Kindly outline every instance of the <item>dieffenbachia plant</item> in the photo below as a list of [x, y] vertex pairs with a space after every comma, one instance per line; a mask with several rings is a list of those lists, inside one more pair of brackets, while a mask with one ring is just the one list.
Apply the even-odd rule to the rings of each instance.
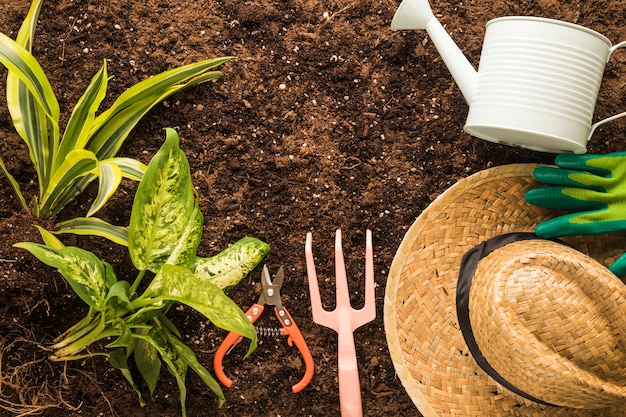
[[55, 340], [50, 358], [55, 361], [70, 361], [98, 355], [108, 356], [110, 364], [121, 371], [137, 393], [142, 404], [144, 400], [132, 377], [127, 360], [132, 357], [151, 394], [156, 386], [162, 364], [174, 375], [178, 384], [182, 409], [185, 416], [185, 376], [189, 367], [196, 372], [211, 390], [217, 394], [222, 405], [224, 397], [219, 385], [204, 366], [200, 364], [192, 350], [181, 341], [179, 331], [166, 316], [169, 307], [175, 304], [184, 304], [197, 310], [218, 327], [244, 336], [252, 341], [250, 351], [256, 346], [256, 331], [243, 311], [222, 291], [242, 280], [269, 252], [269, 245], [255, 238], [243, 238], [217, 255], [207, 258], [198, 257], [196, 253], [202, 235], [203, 219], [192, 183], [188, 160], [179, 146], [179, 137], [173, 129], [166, 129], [166, 141], [148, 165], [135, 195], [127, 233], [127, 246], [131, 260], [138, 272], [133, 280], [118, 279], [112, 266], [89, 251], [77, 247], [65, 246], [53, 233], [40, 228], [44, 244], [22, 242], [14, 245], [28, 251], [44, 263], [57, 269], [75, 292], [90, 307], [85, 317]]
[[[175, 68], [142, 81], [123, 92], [110, 107], [97, 115], [99, 107], [105, 97], [109, 78], [105, 60], [74, 108], [62, 135], [59, 127], [60, 111], [57, 99], [41, 66], [31, 53], [37, 20], [44, 0], [34, 0], [15, 40], [0, 32], [0, 61], [8, 70], [6, 90], [8, 107], [15, 129], [29, 147], [29, 155], [38, 177], [39, 195], [34, 198], [32, 211], [35, 216], [51, 216], [57, 214], [95, 179], [99, 179], [98, 195], [86, 215], [91, 216], [103, 206], [115, 191], [123, 177], [140, 181], [146, 166], [131, 158], [116, 157], [117, 153], [131, 131], [142, 117], [153, 107], [171, 95], [188, 87], [218, 78], [222, 73], [213, 69], [232, 58], [226, 57], [210, 59]], [[5, 174], [24, 208], [28, 210], [28, 204], [17, 181], [8, 171], [4, 161], [0, 157], [0, 168]]]

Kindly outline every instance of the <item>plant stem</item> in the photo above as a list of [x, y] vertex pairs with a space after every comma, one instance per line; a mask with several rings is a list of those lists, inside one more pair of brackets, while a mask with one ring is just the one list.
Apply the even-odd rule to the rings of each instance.
[[72, 355], [82, 350], [94, 342], [102, 338], [101, 335], [107, 333], [102, 331], [106, 328], [105, 327], [104, 315], [101, 315], [101, 319], [94, 328], [85, 335], [61, 348], [56, 350], [55, 355], [51, 356], [51, 358], [56, 357], [63, 357], [68, 355]]
[[59, 362], [61, 361], [65, 361], [78, 360], [88, 358], [95, 356], [108, 356], [108, 353], [104, 352], [96, 352], [92, 353], [89, 353], [77, 355], [64, 356], [62, 357], [57, 355], [53, 355], [49, 356], [50, 360]]
[[88, 312], [86, 316], [78, 322], [61, 334], [54, 339], [52, 342], [57, 343], [61, 341], [65, 338], [72, 333], [76, 332], [78, 330], [83, 328], [91, 323], [95, 313], [95, 311], [90, 307]]
[[51, 347], [56, 350], [64, 347], [72, 343], [81, 338], [85, 335], [90, 332], [97, 327], [98, 327], [102, 320], [91, 322], [87, 325], [69, 334], [67, 334], [65, 338], [60, 340]]
[[143, 277], [145, 274], [146, 270], [141, 270], [136, 278], [134, 282], [130, 288], [130, 291], [129, 291], [131, 295], [134, 295], [143, 278]]

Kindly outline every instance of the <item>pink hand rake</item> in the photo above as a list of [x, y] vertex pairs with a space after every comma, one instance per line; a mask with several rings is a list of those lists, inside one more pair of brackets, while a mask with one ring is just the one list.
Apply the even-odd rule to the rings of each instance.
[[321, 301], [312, 251], [312, 233], [307, 233], [305, 251], [313, 319], [316, 323], [335, 330], [338, 334], [338, 367], [340, 404], [342, 417], [362, 417], [362, 408], [358, 368], [353, 331], [376, 318], [372, 238], [371, 230], [366, 231], [365, 302], [363, 308], [356, 310], [351, 307], [341, 241], [341, 232], [338, 228], [336, 232], [335, 251], [336, 294], [336, 308], [331, 312], [324, 310]]

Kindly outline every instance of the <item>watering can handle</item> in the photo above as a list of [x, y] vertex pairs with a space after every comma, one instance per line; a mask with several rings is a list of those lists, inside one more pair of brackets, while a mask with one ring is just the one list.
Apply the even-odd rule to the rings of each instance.
[[[617, 114], [604, 119], [592, 124], [588, 135], [588, 139], [590, 139], [597, 128], [601, 125], [619, 118], [626, 116], [626, 111], [621, 113]], [[626, 41], [623, 41], [613, 46], [609, 50], [609, 54], [606, 61], [611, 57], [614, 51], [621, 48], [626, 47]]]

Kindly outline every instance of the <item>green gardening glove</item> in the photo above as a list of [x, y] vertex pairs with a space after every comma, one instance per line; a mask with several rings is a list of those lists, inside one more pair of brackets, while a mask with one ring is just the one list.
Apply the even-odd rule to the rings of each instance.
[[[539, 237], [546, 238], [580, 235], [598, 234], [626, 230], [626, 151], [602, 155], [586, 154], [581, 155], [565, 154], [558, 155], [555, 159], [555, 167], [538, 167], [533, 172], [533, 178], [549, 186], [531, 189], [524, 195], [528, 203], [541, 206], [569, 210], [575, 212], [543, 221], [537, 225], [535, 232]], [[608, 267], [614, 274], [620, 277], [626, 276], [626, 253]]]

